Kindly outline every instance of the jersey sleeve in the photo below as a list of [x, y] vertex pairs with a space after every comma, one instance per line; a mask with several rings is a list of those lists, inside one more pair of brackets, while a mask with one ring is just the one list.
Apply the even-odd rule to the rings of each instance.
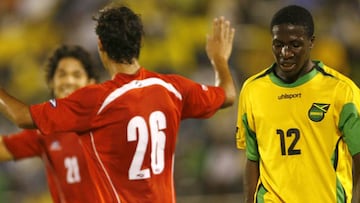
[[98, 108], [97, 102], [99, 98], [97, 93], [96, 88], [90, 87], [86, 87], [77, 91], [65, 98], [59, 99], [53, 99], [43, 103], [30, 106], [30, 110], [32, 118], [37, 127], [44, 135], [48, 135], [53, 133], [73, 131], [74, 132], [78, 132], [85, 131], [90, 128], [92, 123], [92, 119]]
[[239, 95], [237, 115], [236, 132], [236, 147], [239, 149], [245, 149], [246, 143], [245, 145], [245, 140], [244, 127], [243, 122], [246, 117], [245, 111], [246, 107], [243, 94], [244, 94], [244, 91], [240, 91], [240, 95]]
[[220, 87], [211, 86], [207, 86], [203, 84], [197, 83], [184, 77], [178, 76], [173, 78], [176, 81], [177, 87], [181, 91], [183, 104], [182, 115], [182, 119], [191, 118], [208, 118], [212, 116], [221, 106], [225, 100], [225, 91]]
[[6, 147], [13, 156], [15, 160], [26, 158], [30, 157], [41, 156], [41, 155], [43, 151], [41, 145], [40, 136], [42, 136], [38, 130], [23, 130], [18, 133], [10, 135], [7, 135], [3, 136], [3, 141]]
[[255, 128], [254, 119], [253, 121], [251, 106], [251, 102], [250, 100], [251, 96], [249, 93], [247, 86], [247, 81], [243, 87], [240, 93], [239, 100], [237, 117], [236, 136], [236, 145], [238, 149], [246, 149], [246, 154], [248, 159], [255, 161], [259, 160], [259, 154], [257, 144]]
[[339, 129], [343, 134], [344, 140], [348, 146], [351, 155], [354, 155], [360, 152], [360, 118], [359, 114], [360, 104], [360, 92], [356, 85], [344, 85], [340, 87], [342, 91], [338, 91], [341, 95], [336, 95], [337, 98], [341, 98], [342, 106], [342, 109], [339, 116]]

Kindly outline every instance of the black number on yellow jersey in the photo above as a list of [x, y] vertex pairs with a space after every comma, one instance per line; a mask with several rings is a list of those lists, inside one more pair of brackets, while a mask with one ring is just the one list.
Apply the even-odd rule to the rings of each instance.
[[[283, 130], [279, 129], [276, 130], [276, 133], [279, 135], [280, 139], [281, 154], [284, 155], [294, 155], [301, 154], [301, 150], [299, 149], [295, 149], [296, 145], [300, 138], [300, 132], [299, 130], [295, 128], [291, 128], [286, 131], [286, 137], [293, 138], [291, 139], [285, 139], [285, 134]], [[286, 153], [286, 146], [288, 146], [287, 151]]]

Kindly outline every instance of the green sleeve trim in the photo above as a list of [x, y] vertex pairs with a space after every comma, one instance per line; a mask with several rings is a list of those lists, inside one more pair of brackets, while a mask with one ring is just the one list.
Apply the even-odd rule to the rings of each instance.
[[242, 121], [244, 125], [246, 137], [245, 136], [246, 148], [246, 155], [249, 160], [255, 161], [259, 161], [259, 157], [260, 157], [258, 150], [258, 146], [256, 138], [256, 133], [251, 130], [249, 126], [246, 114], [245, 113], [242, 117]]
[[348, 202], [346, 200], [346, 193], [341, 182], [337, 176], [336, 181], [336, 189], [337, 203], [344, 203]]
[[342, 110], [340, 114], [339, 125], [339, 129], [342, 133], [343, 134], [345, 143], [347, 144], [351, 155], [354, 155], [360, 152], [360, 118], [356, 107], [354, 103], [349, 103], [344, 105]]

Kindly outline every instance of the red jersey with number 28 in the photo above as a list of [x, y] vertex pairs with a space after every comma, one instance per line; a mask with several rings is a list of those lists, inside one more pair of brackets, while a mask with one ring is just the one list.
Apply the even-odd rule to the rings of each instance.
[[142, 68], [134, 75], [118, 74], [111, 80], [98, 84], [85, 87], [73, 93], [69, 97], [31, 106], [30, 110], [34, 121], [43, 134], [48, 135], [55, 132], [70, 131], [77, 132], [86, 149], [89, 167], [95, 168], [90, 171], [94, 182], [99, 183], [113, 192], [113, 202], [130, 203], [175, 203], [175, 195], [173, 177], [173, 167], [175, 147], [180, 123], [182, 119], [191, 118], [208, 118], [218, 110], [225, 100], [225, 92], [221, 87], [207, 86], [196, 83], [179, 75], [154, 73]]
[[52, 199], [54, 203], [67, 203], [90, 202], [94, 199], [100, 199], [100, 196], [97, 196], [96, 190], [90, 176], [79, 136], [74, 133], [61, 133], [50, 136], [44, 136], [37, 130], [25, 130], [15, 134], [4, 136], [3, 139], [5, 145], [16, 161], [17, 160], [33, 157], [39, 157], [43, 159], [45, 165], [48, 184]]

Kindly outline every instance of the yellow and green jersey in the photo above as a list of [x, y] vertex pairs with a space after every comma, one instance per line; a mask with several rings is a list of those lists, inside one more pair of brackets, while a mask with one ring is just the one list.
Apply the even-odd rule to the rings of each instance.
[[[347, 147], [346, 143], [342, 140], [339, 143], [338, 148], [336, 152], [340, 158], [338, 158], [335, 162], [335, 164], [337, 160], [336, 171], [337, 175], [344, 188], [347, 195], [346, 197], [347, 201], [345, 201], [351, 203], [352, 195], [352, 189], [353, 185], [352, 172], [352, 157]], [[359, 91], [359, 89], [353, 81], [338, 72], [337, 71], [326, 66], [321, 63], [319, 63], [322, 68], [327, 72], [336, 77], [349, 83], [349, 85], [353, 87], [355, 90]], [[360, 110], [360, 94], [354, 94], [355, 98], [354, 98], [356, 106], [357, 109]]]
[[274, 65], [247, 80], [244, 84], [240, 94], [236, 139], [238, 148], [242, 149], [246, 148], [246, 154], [248, 159], [259, 162], [260, 170], [259, 186], [256, 194], [257, 202], [275, 202], [298, 203], [311, 202], [342, 203], [351, 201], [352, 180], [351, 173], [351, 156], [360, 152], [360, 119], [358, 113], [360, 102], [359, 88], [348, 78], [318, 61], [315, 61], [316, 65], [314, 69], [291, 84], [285, 83], [274, 75]]

